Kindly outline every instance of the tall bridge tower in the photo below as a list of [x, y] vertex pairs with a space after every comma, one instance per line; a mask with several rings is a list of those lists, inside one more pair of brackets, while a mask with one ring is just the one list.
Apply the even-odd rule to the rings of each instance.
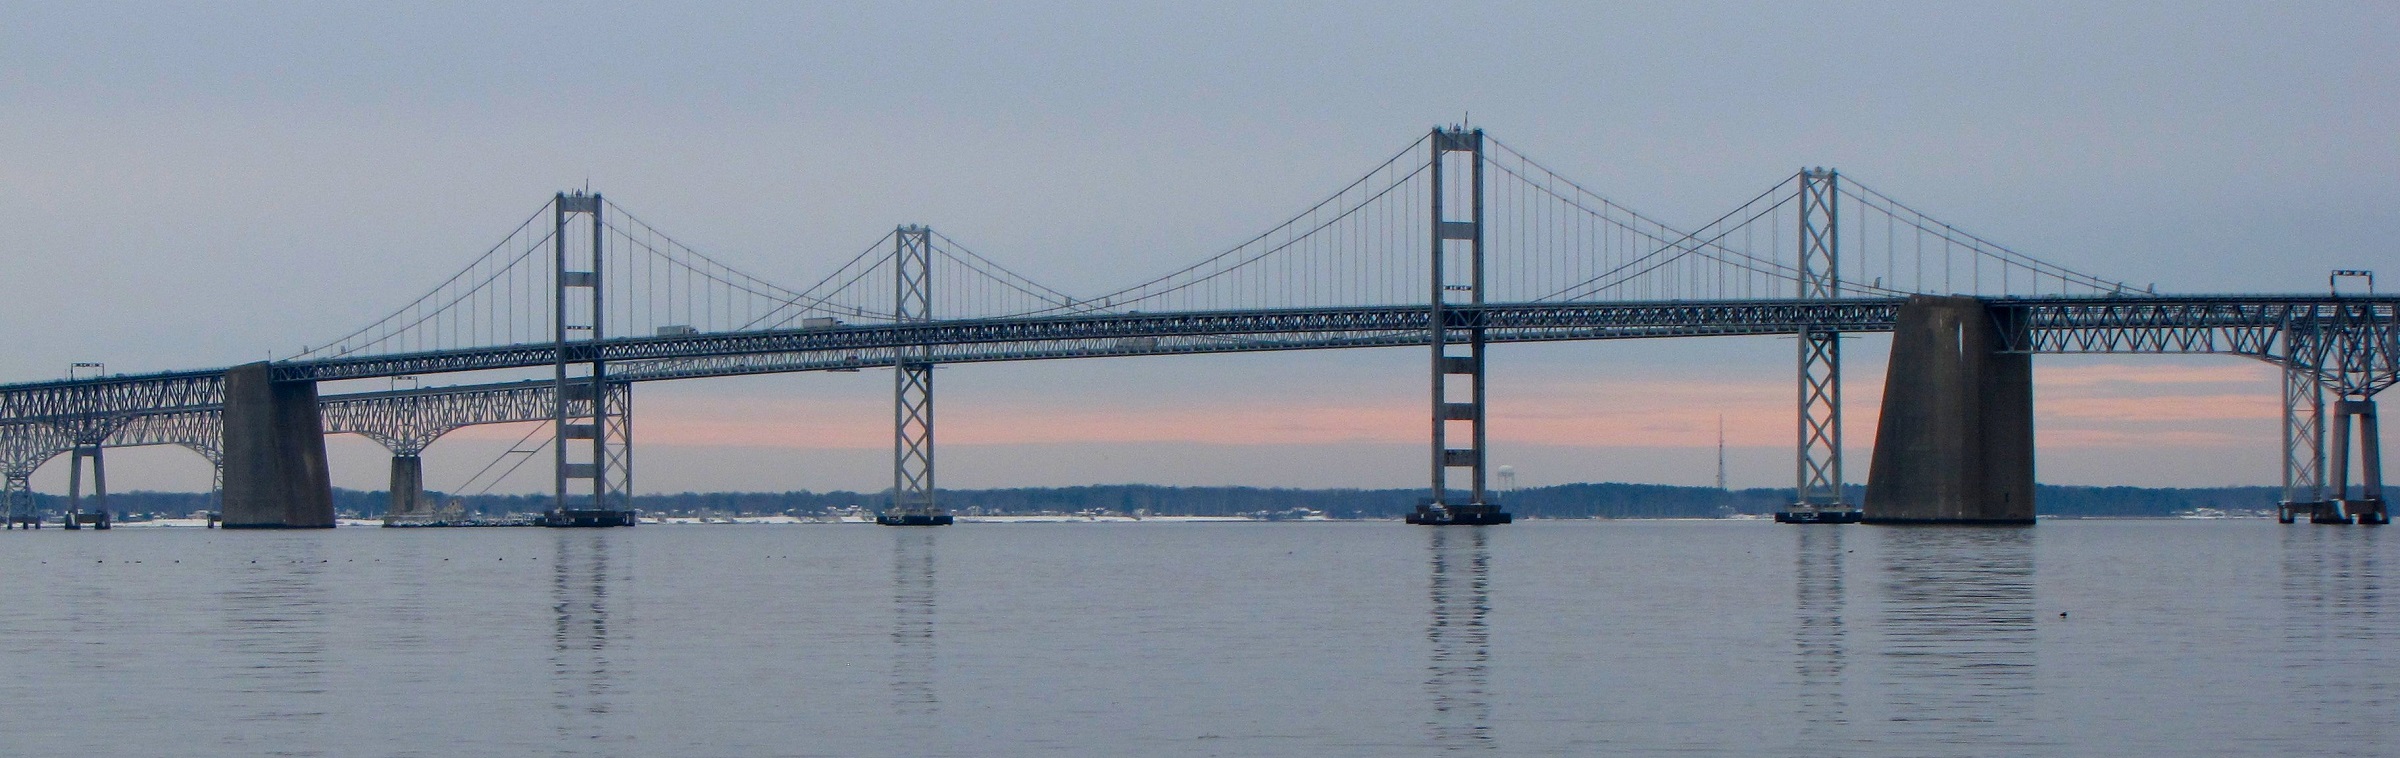
[[[1429, 182], [1431, 235], [1429, 327], [1431, 352], [1431, 497], [1406, 518], [1408, 523], [1430, 525], [1508, 524], [1513, 518], [1489, 501], [1486, 441], [1486, 331], [1483, 311], [1485, 271], [1484, 136], [1481, 130], [1435, 128], [1430, 137]], [[1468, 479], [1465, 502], [1454, 502], [1450, 477], [1452, 469], [1464, 469]], [[1469, 180], [1464, 189], [1445, 185], [1445, 169], [1464, 162]], [[1463, 220], [1450, 219], [1451, 199], [1463, 200], [1468, 214]]]
[[[928, 344], [894, 347], [895, 398], [894, 479], [891, 508], [878, 516], [878, 523], [897, 526], [935, 526], [952, 524], [953, 517], [935, 502], [933, 365]], [[896, 324], [903, 326], [932, 321], [932, 232], [928, 226], [904, 225], [895, 229], [893, 262], [896, 282], [894, 309]]]
[[[554, 344], [554, 502], [545, 525], [576, 527], [632, 526], [636, 517], [630, 506], [629, 417], [619, 409], [611, 409], [607, 387], [607, 367], [598, 347], [605, 334], [603, 197], [579, 192], [556, 194], [553, 204], [555, 226], [552, 241], [554, 257], [553, 328]], [[570, 248], [570, 215], [581, 214], [589, 218], [589, 258]]]
[[[1842, 460], [1843, 448], [1840, 333], [1825, 326], [1809, 323], [1798, 332], [1798, 428], [1795, 499], [1792, 509], [1776, 514], [1776, 520], [1788, 523], [1853, 523], [1861, 519], [1860, 511], [1845, 500]], [[1832, 300], [1841, 296], [1838, 200], [1838, 174], [1830, 169], [1812, 167], [1796, 174], [1798, 209], [1798, 297], [1805, 301]]]

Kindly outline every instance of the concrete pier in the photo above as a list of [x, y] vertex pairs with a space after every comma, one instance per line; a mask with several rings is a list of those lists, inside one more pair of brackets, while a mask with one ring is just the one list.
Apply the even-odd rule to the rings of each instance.
[[400, 516], [430, 516], [431, 508], [424, 496], [421, 457], [417, 455], [396, 455], [391, 459], [389, 501], [386, 513], [387, 517]]
[[[2339, 510], [2331, 513], [2321, 510], [2312, 521], [2327, 523], [2389, 524], [2384, 493], [2379, 443], [2380, 437], [2375, 403], [2371, 397], [2343, 398], [2334, 404], [2331, 491]], [[2352, 428], [2358, 429], [2360, 490], [2354, 498], [2350, 487]]]
[[268, 363], [260, 362], [235, 367], [225, 374], [223, 423], [224, 481], [222, 524], [224, 528], [329, 528], [336, 525], [316, 387], [313, 382], [274, 383]]
[[[108, 507], [108, 496], [102, 447], [97, 444], [86, 445], [78, 444], [70, 452], [70, 476], [65, 527], [69, 529], [78, 529], [86, 525], [99, 529], [110, 529], [111, 513]], [[93, 485], [93, 502], [90, 510], [85, 510], [81, 488], [83, 480], [83, 461], [90, 459]]]
[[2034, 517], [2034, 459], [2031, 355], [2002, 353], [2004, 330], [2024, 330], [2025, 324], [2008, 323], [1983, 301], [1970, 297], [1911, 296], [1900, 312], [1894, 336], [1863, 513], [1864, 522], [1895, 524], [2032, 524]]

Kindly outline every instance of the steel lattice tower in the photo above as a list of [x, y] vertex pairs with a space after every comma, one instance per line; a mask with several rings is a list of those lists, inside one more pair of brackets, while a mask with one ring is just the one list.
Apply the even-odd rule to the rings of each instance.
[[2283, 369], [2284, 422], [2283, 427], [2283, 496], [2278, 508], [2278, 521], [2291, 524], [2299, 512], [2308, 512], [2314, 520], [2326, 504], [2324, 472], [2326, 455], [2324, 418], [2325, 406], [2322, 380], [2315, 370], [2288, 364]]
[[39, 518], [35, 511], [33, 496], [29, 482], [30, 472], [9, 471], [5, 476], [4, 489], [0, 489], [0, 503], [4, 503], [6, 508], [6, 521], [5, 528], [12, 529], [20, 527], [39, 528]]
[[[1842, 456], [1840, 333], [1830, 328], [1812, 323], [1798, 332], [1798, 433], [1795, 498], [1792, 510], [1778, 515], [1779, 520], [1805, 522], [1856, 522], [1860, 512], [1845, 502]], [[1838, 175], [1830, 169], [1814, 168], [1797, 173], [1799, 298], [1803, 300], [1830, 300], [1840, 298], [1838, 211]]]
[[[952, 519], [936, 502], [934, 428], [933, 363], [930, 359], [930, 346], [920, 344], [894, 348], [895, 394], [894, 483], [890, 510], [878, 517], [879, 522], [888, 525], [945, 525]], [[932, 234], [929, 226], [900, 226], [894, 232], [895, 321], [902, 325], [932, 321]]]

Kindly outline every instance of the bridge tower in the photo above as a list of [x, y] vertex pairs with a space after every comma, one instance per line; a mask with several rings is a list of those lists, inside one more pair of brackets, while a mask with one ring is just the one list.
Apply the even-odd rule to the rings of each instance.
[[[1429, 327], [1431, 352], [1431, 497], [1407, 517], [1408, 523], [1430, 525], [1478, 525], [1510, 523], [1513, 517], [1489, 501], [1486, 444], [1486, 340], [1484, 304], [1484, 136], [1482, 130], [1436, 128], [1431, 132], [1429, 164], [1431, 233]], [[1454, 502], [1450, 479], [1452, 469], [1464, 469], [1468, 476], [1466, 502]], [[1467, 188], [1445, 186], [1446, 169], [1463, 162], [1469, 179]], [[1446, 209], [1451, 195], [1463, 195], [1468, 215], [1464, 220], [1451, 220]]]
[[[554, 196], [554, 413], [554, 503], [543, 523], [561, 527], [633, 526], [636, 515], [630, 504], [630, 426], [623, 413], [612, 409], [607, 388], [607, 368], [599, 347], [605, 335], [603, 197], [579, 191]], [[589, 217], [589, 256], [571, 255], [569, 217], [576, 214]]]
[[[1860, 510], [1845, 501], [1842, 455], [1843, 449], [1840, 334], [1827, 327], [1810, 325], [1798, 332], [1798, 434], [1795, 501], [1790, 510], [1776, 513], [1776, 521], [1788, 523], [1854, 523], [1860, 520]], [[1828, 300], [1840, 297], [1838, 210], [1838, 174], [1829, 168], [1802, 169], [1795, 177], [1798, 206], [1799, 299]]]
[[[895, 395], [894, 482], [890, 507], [878, 516], [878, 523], [893, 526], [935, 526], [952, 524], [953, 517], [936, 502], [934, 443], [933, 365], [929, 346], [918, 344], [894, 348]], [[900, 326], [932, 320], [932, 234], [929, 227], [905, 224], [894, 231], [895, 321]]]
[[22, 471], [12, 468], [5, 472], [5, 485], [0, 490], [0, 505], [5, 507], [5, 528], [10, 529], [20, 528], [37, 529], [42, 525], [36, 511], [30, 484], [30, 470]]
[[2286, 365], [2283, 374], [2284, 419], [2283, 430], [2283, 494], [2278, 506], [2278, 522], [2294, 524], [2299, 514], [2306, 513], [2315, 522], [2333, 514], [2325, 490], [2324, 468], [2326, 461], [2324, 416], [2325, 406], [2322, 379], [2315, 370], [2296, 365]]

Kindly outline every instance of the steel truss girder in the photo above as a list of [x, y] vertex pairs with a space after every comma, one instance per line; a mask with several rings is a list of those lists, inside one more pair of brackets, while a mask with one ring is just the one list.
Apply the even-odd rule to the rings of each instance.
[[[1421, 306], [1373, 306], [1345, 308], [1060, 316], [958, 320], [666, 337], [632, 337], [568, 346], [568, 360], [645, 361], [784, 353], [997, 344], [1036, 341], [1161, 337], [1237, 337], [1255, 335], [1427, 331], [1427, 309]], [[1859, 299], [1825, 303], [1779, 300], [1580, 304], [1503, 304], [1448, 311], [1452, 325], [1480, 325], [1492, 330], [1581, 328], [1601, 330], [1585, 335], [1557, 335], [1554, 339], [1601, 339], [1629, 337], [1793, 333], [1804, 323], [1834, 324], [1845, 331], [1889, 331], [1900, 301]], [[553, 363], [555, 346], [539, 345], [291, 363], [276, 367], [278, 380], [331, 380], [547, 366]]]
[[1999, 306], [2018, 310], [2031, 328], [2022, 335], [2002, 335], [2010, 351], [2038, 353], [2206, 353], [2240, 355], [2316, 372], [2328, 390], [2339, 396], [2369, 397], [2400, 380], [2400, 297], [2337, 297], [2197, 296], [2177, 298], [2109, 298], [1996, 301]]
[[67, 430], [55, 425], [37, 422], [0, 425], [0, 473], [10, 477], [28, 477], [44, 463], [59, 454], [70, 449], [77, 443]]
[[[1219, 314], [1138, 315], [1097, 319], [1087, 328], [990, 332], [991, 341], [956, 341], [925, 346], [936, 363], [977, 362], [1370, 347], [1426, 346], [1430, 343], [1428, 310], [1419, 307], [1316, 314], [1262, 314], [1258, 320], [1219, 320]], [[1814, 304], [1784, 301], [1583, 305], [1488, 305], [1481, 309], [1451, 308], [1443, 314], [1452, 345], [1466, 345], [1468, 328], [1482, 326], [1488, 343], [1716, 336], [1788, 335], [1813, 322], [1852, 332], [1889, 331], [1901, 301], [1856, 299]], [[617, 378], [634, 381], [812, 370], [841, 370], [891, 364], [893, 348], [879, 335], [862, 334], [815, 343], [832, 346], [621, 363], [614, 370]]]
[[[619, 338], [594, 346], [569, 346], [571, 359], [599, 351], [618, 365], [611, 382], [891, 365], [896, 347], [922, 345], [935, 363], [1427, 345], [1428, 309], [1396, 306], [1298, 310], [1086, 315], [1017, 319], [986, 319], [677, 337]], [[2211, 353], [2239, 355], [2318, 369], [2331, 391], [2373, 395], [2400, 375], [2399, 297], [2255, 296], [2000, 298], [1994, 305], [2018, 310], [2030, 329], [2001, 337], [2011, 351], [2046, 353]], [[1901, 300], [1856, 298], [1821, 302], [1786, 300], [1563, 304], [1494, 304], [1445, 312], [1451, 326], [1482, 325], [1489, 343], [1792, 334], [1811, 324], [1841, 333], [1889, 332]], [[208, 371], [0, 385], [0, 466], [12, 465], [8, 447], [99, 419], [216, 408], [222, 403], [222, 371]], [[322, 380], [552, 365], [554, 345], [290, 363], [275, 367], [281, 380]]]
[[[355, 433], [375, 441], [396, 455], [414, 455], [448, 432], [474, 425], [554, 420], [556, 389], [549, 379], [501, 384], [440, 387], [324, 396], [319, 402], [326, 434]], [[100, 443], [108, 447], [175, 445], [189, 449], [222, 468], [222, 405], [212, 404], [154, 413], [120, 415], [113, 432]], [[67, 430], [51, 422], [0, 424], [0, 473], [23, 478], [53, 457], [71, 450], [77, 442]], [[630, 484], [631, 384], [619, 381], [608, 386], [612, 472], [619, 477], [612, 485]], [[589, 414], [588, 401], [577, 400], [577, 414]], [[621, 486], [612, 486], [613, 493], [630, 491]]]
[[80, 422], [162, 409], [222, 403], [223, 370], [139, 375], [125, 375], [79, 380], [58, 380], [0, 386], [0, 423], [39, 421], [77, 430]]

